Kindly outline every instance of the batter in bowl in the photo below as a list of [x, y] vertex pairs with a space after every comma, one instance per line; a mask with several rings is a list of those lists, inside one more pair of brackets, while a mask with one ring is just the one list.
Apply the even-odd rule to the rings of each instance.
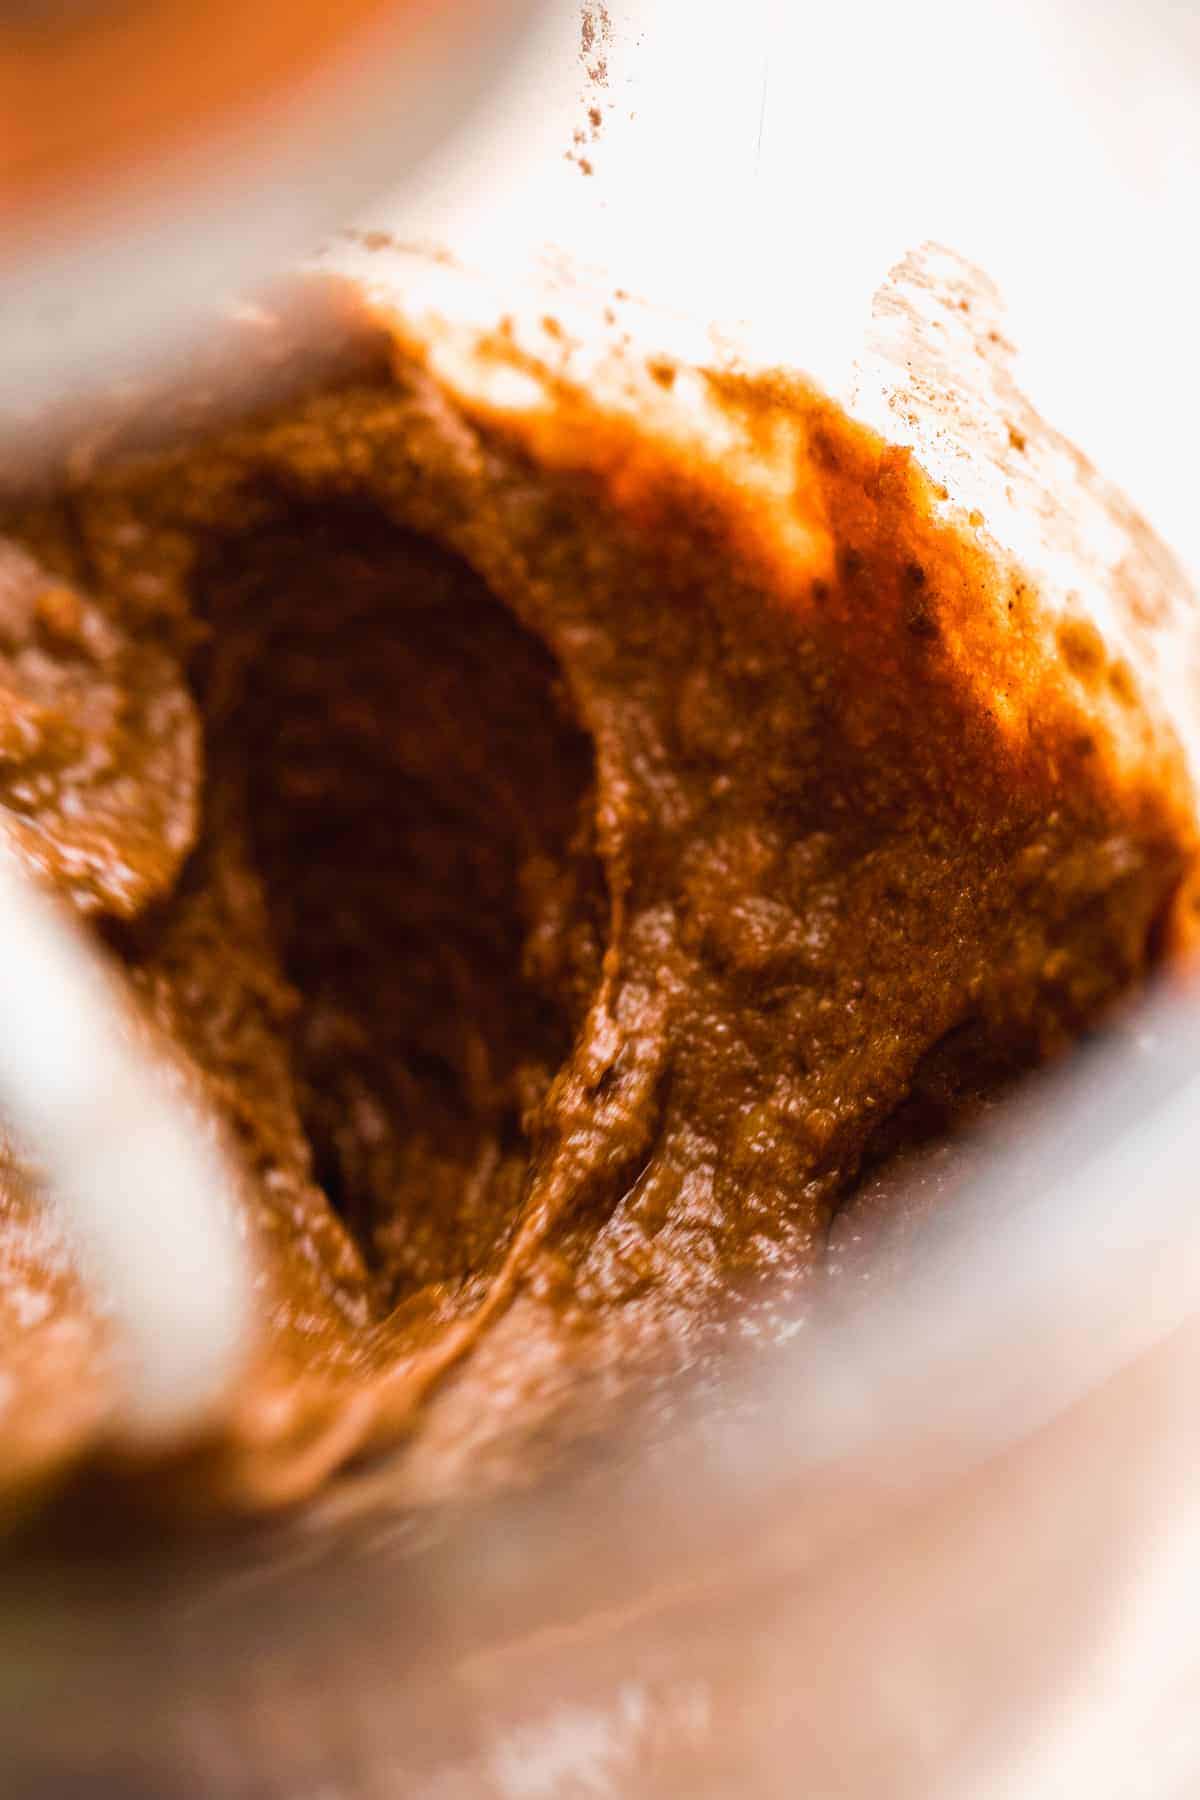
[[[215, 1430], [156, 1474], [205, 1504], [259, 1509], [299, 1498], [351, 1455], [400, 1443], [402, 1490], [426, 1498], [528, 1474], [562, 1439], [605, 1418], [647, 1375], [694, 1364], [765, 1296], [818, 1275], [832, 1221], [862, 1175], [903, 1144], [915, 1091], [953, 1109], [1067, 1045], [1190, 931], [1196, 614], [1182, 578], [1145, 527], [1013, 390], [985, 283], [932, 252], [889, 282], [851, 413], [792, 375], [746, 378], [653, 361], [606, 385], [574, 379], [550, 320], [541, 357], [509, 330], [470, 333], [406, 319], [395, 304], [340, 294], [324, 329], [337, 350], [252, 419], [168, 433], [135, 413], [38, 493], [11, 485], [0, 554], [0, 796], [28, 865], [90, 921], [228, 1143], [261, 1261], [257, 1354]], [[15, 1151], [5, 1166], [0, 1318], [9, 1384], [0, 1460], [22, 1482], [82, 1457], [118, 1456], [106, 1342], [42, 1216], [35, 1174]]]

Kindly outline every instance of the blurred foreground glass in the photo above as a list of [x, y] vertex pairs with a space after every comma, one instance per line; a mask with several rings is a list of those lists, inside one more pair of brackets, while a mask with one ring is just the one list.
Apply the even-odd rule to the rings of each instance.
[[242, 292], [302, 254], [372, 197], [396, 185], [454, 131], [518, 53], [542, 0], [216, 0], [97, 0], [71, 5], [23, 2], [0, 9], [0, 445], [35, 433], [42, 408], [104, 391], [191, 344], [217, 298]]

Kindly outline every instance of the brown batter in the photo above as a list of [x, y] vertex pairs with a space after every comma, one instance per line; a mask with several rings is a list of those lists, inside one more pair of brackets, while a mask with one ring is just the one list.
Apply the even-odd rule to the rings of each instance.
[[[183, 1464], [188, 1481], [230, 1504], [266, 1505], [299, 1495], [348, 1454], [411, 1432], [404, 1491], [441, 1493], [536, 1464], [539, 1445], [601, 1417], [639, 1374], [693, 1363], [778, 1282], [810, 1280], [846, 1193], [944, 1109], [1059, 1048], [1140, 975], [1193, 849], [1192, 799], [1178, 743], [1125, 684], [1137, 755], [1042, 646], [1043, 597], [944, 519], [920, 469], [798, 382], [707, 380], [705, 391], [739, 448], [709, 461], [564, 385], [529, 419], [465, 400], [430, 372], [425, 353], [362, 323], [358, 373], [176, 448], [138, 448], [140, 424], [54, 497], [13, 503], [0, 562], [0, 791], [28, 860], [92, 919], [229, 1130], [264, 1256], [263, 1347], [221, 1433]], [[17, 1373], [6, 1430], [13, 1470], [24, 1473], [81, 1447], [102, 1427], [106, 1362], [62, 1258], [24, 1255], [10, 1283], [43, 1336], [70, 1328], [84, 1345], [69, 1425], [45, 1444], [46, 1380]], [[794, 458], [792, 492], [764, 500], [737, 469], [770, 470], [780, 441]], [[11, 1243], [27, 1231], [15, 1197], [5, 1204]], [[1004, 640], [984, 623], [999, 582]], [[482, 358], [520, 357], [498, 340]]]

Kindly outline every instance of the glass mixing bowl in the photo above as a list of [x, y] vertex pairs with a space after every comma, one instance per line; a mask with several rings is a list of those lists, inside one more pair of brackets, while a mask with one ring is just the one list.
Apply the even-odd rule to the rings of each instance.
[[[661, 1394], [625, 1433], [587, 1445], [549, 1482], [434, 1518], [396, 1507], [384, 1465], [346, 1479], [301, 1516], [248, 1531], [171, 1537], [149, 1517], [113, 1526], [98, 1494], [10, 1539], [0, 1589], [0, 1740], [8, 1793], [334, 1800], [660, 1796], [1192, 1795], [1200, 1772], [1193, 1603], [1200, 1586], [1200, 1467], [1192, 1410], [1200, 1293], [1200, 1014], [1183, 988], [1146, 998], [1103, 1044], [998, 1117], [952, 1213], [939, 1217], [912, 1272], [886, 1290], [863, 1284], [769, 1349]], [[980, 4], [818, 9], [748, 0], [731, 16], [669, 0], [562, 9], [547, 46], [402, 192], [376, 203], [366, 225], [444, 243], [488, 270], [499, 295], [517, 270], [564, 259], [700, 321], [748, 319], [719, 335], [835, 383], [875, 281], [905, 244], [939, 236], [984, 263], [1009, 294], [1032, 397], [1124, 485], [1193, 562], [1200, 560], [1190, 437], [1200, 392], [1192, 329], [1200, 42], [1188, 7]], [[4, 306], [45, 324], [47, 295], [78, 299], [79, 270], [107, 269], [91, 324], [74, 337], [32, 327], [4, 368], [37, 367], [24, 412], [90, 371], [135, 267], [164, 278], [156, 312], [173, 320], [208, 256], [168, 275], [154, 235], [56, 261], [51, 284], [5, 286]], [[189, 247], [278, 225], [219, 186], [186, 227]], [[605, 32], [603, 78], [580, 27]]]

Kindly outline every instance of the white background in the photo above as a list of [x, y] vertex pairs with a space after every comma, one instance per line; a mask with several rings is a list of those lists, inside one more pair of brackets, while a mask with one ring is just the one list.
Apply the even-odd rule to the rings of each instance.
[[[552, 4], [479, 113], [405, 188], [371, 213], [404, 235], [436, 240], [496, 269], [556, 244], [642, 297], [710, 318], [749, 318], [764, 355], [793, 360], [836, 389], [859, 332], [872, 289], [899, 251], [932, 236], [982, 263], [1005, 290], [1033, 401], [1126, 487], [1168, 537], [1200, 567], [1200, 510], [1194, 498], [1195, 432], [1200, 421], [1196, 225], [1200, 210], [1200, 6], [1185, 0], [908, 0], [907, 4], [854, 0], [818, 7], [799, 0], [611, 0], [607, 88], [589, 86], [581, 58], [579, 3]], [[594, 167], [589, 179], [566, 154], [592, 103], [602, 108], [600, 139], [579, 149]]]

